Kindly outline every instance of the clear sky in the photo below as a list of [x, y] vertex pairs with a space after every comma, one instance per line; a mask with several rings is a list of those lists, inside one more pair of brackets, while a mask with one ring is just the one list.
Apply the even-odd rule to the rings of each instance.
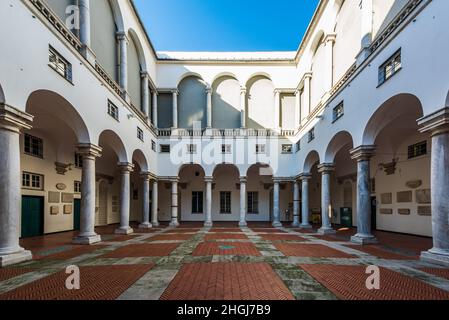
[[319, 0], [134, 0], [136, 6], [157, 51], [296, 51], [317, 6]]

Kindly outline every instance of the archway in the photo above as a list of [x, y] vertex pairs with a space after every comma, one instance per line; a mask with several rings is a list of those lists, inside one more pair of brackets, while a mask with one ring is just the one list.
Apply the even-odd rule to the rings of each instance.
[[274, 85], [272, 81], [268, 76], [262, 75], [256, 75], [247, 82], [246, 86], [247, 90], [247, 95], [246, 97], [247, 101], [246, 122], [247, 128], [260, 129], [267, 129], [275, 127], [275, 122], [273, 118], [275, 103]]
[[178, 195], [180, 204], [178, 217], [179, 216], [181, 221], [190, 222], [204, 222], [206, 217], [206, 202], [205, 179], [205, 170], [198, 164], [185, 164], [179, 170], [179, 191]]
[[200, 124], [201, 128], [205, 128], [207, 124], [207, 101], [206, 94], [207, 84], [198, 76], [191, 75], [183, 78], [180, 82], [178, 86], [179, 95], [178, 100], [178, 119], [180, 128], [193, 128], [195, 125]]
[[239, 203], [240, 195], [238, 191], [240, 174], [239, 170], [235, 165], [229, 164], [221, 164], [216, 166], [213, 172], [213, 180], [214, 182], [212, 194], [212, 217], [213, 221], [231, 221], [235, 222], [239, 221], [239, 216], [240, 208]]
[[212, 87], [212, 127], [221, 129], [232, 128], [239, 128], [241, 124], [242, 111], [241, 106], [241, 87], [238, 81], [234, 76], [229, 75], [225, 75], [218, 78], [213, 82]]

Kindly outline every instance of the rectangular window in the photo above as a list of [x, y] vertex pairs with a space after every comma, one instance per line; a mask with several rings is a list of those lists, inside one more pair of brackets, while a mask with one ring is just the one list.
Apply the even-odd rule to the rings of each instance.
[[266, 151], [266, 145], [264, 144], [257, 144], [256, 147], [256, 154], [264, 154]]
[[400, 71], [402, 67], [401, 56], [401, 49], [399, 49], [396, 53], [385, 62], [379, 69], [379, 86], [381, 85], [393, 76], [399, 71]]
[[43, 140], [37, 137], [32, 136], [28, 134], [24, 134], [24, 153], [28, 155], [40, 158], [43, 158]]
[[313, 127], [308, 133], [308, 141], [309, 143], [315, 139], [315, 132]]
[[81, 154], [77, 153], [75, 153], [75, 167], [78, 168], [82, 168], [83, 164], [83, 158]]
[[153, 139], [151, 142], [151, 147], [154, 152], [156, 152], [156, 143]]
[[222, 150], [222, 154], [231, 154], [232, 152], [232, 148], [230, 144], [222, 144], [221, 148]]
[[118, 121], [119, 121], [119, 111], [117, 106], [112, 103], [112, 102], [108, 100], [108, 114], [113, 118]]
[[409, 146], [408, 149], [408, 159], [412, 159], [418, 157], [423, 156], [427, 154], [427, 141], [425, 141]]
[[247, 197], [247, 206], [248, 214], [259, 214], [258, 199], [258, 192], [248, 192]]
[[55, 49], [50, 46], [49, 49], [49, 66], [68, 81], [72, 82], [72, 65], [58, 53]]
[[195, 214], [202, 214], [203, 212], [203, 192], [192, 192], [192, 213]]
[[299, 140], [296, 144], [296, 152], [299, 152], [301, 149], [301, 141]]
[[187, 153], [190, 154], [196, 154], [197, 152], [197, 145], [193, 144], [189, 144], [188, 146], [187, 144]]
[[81, 182], [79, 181], [74, 181], [74, 192], [77, 193], [81, 193]]
[[293, 151], [293, 146], [290, 144], [286, 144], [282, 145], [282, 153], [285, 154], [291, 154]]
[[165, 145], [160, 145], [160, 153], [170, 153], [170, 145], [167, 145], [163, 144]]
[[223, 214], [231, 214], [231, 192], [220, 192], [220, 213]]
[[144, 133], [142, 129], [138, 127], [137, 128], [137, 135], [138, 139], [142, 141], [143, 143], [144, 139]]
[[333, 122], [335, 122], [339, 119], [344, 115], [344, 104], [345, 103], [341, 102], [333, 109]]
[[28, 189], [39, 190], [43, 190], [43, 184], [44, 176], [42, 175], [27, 172], [23, 172], [22, 177], [22, 187]]

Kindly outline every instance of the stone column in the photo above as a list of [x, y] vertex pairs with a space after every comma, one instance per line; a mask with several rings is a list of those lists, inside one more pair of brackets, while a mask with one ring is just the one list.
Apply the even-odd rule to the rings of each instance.
[[240, 100], [241, 118], [241, 129], [246, 128], [246, 97], [247, 91], [246, 87], [241, 87], [240, 96]]
[[114, 232], [117, 234], [131, 234], [134, 232], [132, 228], [131, 229], [129, 224], [130, 218], [130, 175], [134, 168], [134, 165], [130, 163], [118, 163], [121, 171], [121, 179], [120, 202], [120, 227]]
[[273, 197], [273, 227], [282, 227], [282, 225], [280, 221], [280, 209], [279, 205], [280, 187], [280, 181], [276, 180], [274, 180]]
[[305, 110], [307, 110], [307, 114], [302, 115], [304, 118], [308, 116], [310, 114], [311, 110], [310, 86], [311, 82], [312, 74], [313, 73], [309, 72], [304, 75], [304, 86], [303, 91], [304, 99], [303, 99]]
[[79, 38], [82, 44], [87, 47], [90, 47], [91, 43], [90, 12], [90, 0], [78, 0], [79, 12], [79, 21], [80, 25], [79, 34]]
[[177, 129], [178, 127], [178, 92], [177, 90], [173, 90], [172, 93], [172, 111], [173, 121], [172, 119], [173, 125], [173, 129]]
[[379, 242], [372, 234], [371, 217], [371, 203], [370, 180], [370, 159], [374, 154], [375, 150], [375, 146], [361, 146], [350, 151], [352, 158], [357, 161], [357, 225], [358, 227], [356, 235], [351, 238], [352, 242], [365, 245], [366, 244], [371, 244]]
[[449, 108], [445, 108], [418, 120], [421, 133], [430, 133], [432, 138], [431, 163], [431, 191], [432, 213], [433, 247], [431, 250], [421, 253], [421, 260], [449, 266], [449, 156]]
[[178, 227], [179, 225], [178, 212], [178, 179], [174, 179], [170, 182], [172, 182], [171, 201], [172, 202], [171, 209], [171, 221], [170, 226], [173, 227]]
[[297, 180], [295, 179], [293, 182], [293, 222], [292, 226], [295, 227], [299, 227], [300, 225], [300, 214], [299, 209], [300, 201], [299, 188], [299, 184]]
[[150, 99], [149, 80], [149, 74], [146, 72], [142, 72], [141, 75], [142, 95], [142, 112], [148, 119], [150, 115], [149, 105]]
[[247, 225], [246, 217], [247, 209], [247, 178], [245, 177], [240, 177], [240, 217], [239, 226], [242, 227], [246, 227]]
[[302, 183], [302, 222], [300, 226], [301, 228], [306, 229], [311, 229], [312, 227], [309, 222], [309, 180], [311, 179], [311, 175], [309, 174], [303, 174], [299, 176]]
[[22, 129], [31, 129], [32, 116], [7, 105], [0, 104], [0, 186], [0, 268], [32, 259], [32, 253], [20, 247], [19, 242], [20, 234], [21, 196], [20, 135]]
[[299, 128], [301, 123], [301, 92], [298, 90], [296, 90], [295, 93], [295, 129]]
[[208, 87], [206, 88], [207, 100], [207, 128], [212, 128], [212, 88]]
[[117, 34], [117, 38], [119, 45], [119, 84], [122, 90], [125, 97], [127, 96], [128, 86], [128, 77], [127, 54], [127, 50], [128, 40], [126, 34], [123, 32], [118, 32]]
[[141, 174], [141, 177], [143, 181], [143, 191], [142, 195], [143, 199], [142, 200], [143, 220], [141, 224], [139, 226], [140, 229], [148, 229], [152, 228], [152, 224], [150, 222], [150, 180], [151, 174], [146, 172]]
[[361, 50], [357, 57], [357, 66], [363, 63], [370, 54], [370, 50], [369, 49], [372, 43], [373, 23], [373, 0], [362, 0], [361, 5], [361, 14], [362, 18], [361, 29]]
[[153, 181], [152, 198], [152, 219], [151, 223], [153, 227], [157, 227], [159, 226], [158, 215], [158, 181], [156, 180]]
[[152, 104], [153, 111], [152, 114], [152, 121], [154, 128], [158, 128], [158, 93], [155, 89], [152, 93], [152, 99], [153, 97]]
[[332, 211], [331, 202], [331, 174], [334, 170], [334, 164], [322, 164], [318, 166], [318, 172], [322, 175], [321, 198], [322, 223], [321, 228], [317, 231], [321, 234], [332, 234], [336, 231], [332, 229], [331, 220]]
[[76, 244], [81, 244], [88, 245], [100, 242], [101, 241], [101, 237], [95, 233], [96, 193], [96, 166], [95, 168], [96, 158], [101, 156], [102, 149], [97, 146], [89, 144], [80, 144], [78, 147], [78, 151], [82, 156], [83, 161], [82, 172], [81, 201], [81, 210], [80, 233], [73, 241]]
[[204, 226], [207, 227], [211, 227], [213, 226], [212, 215], [212, 189], [213, 177], [205, 177], [206, 189], [206, 212], [205, 210], [206, 216], [206, 220]]
[[278, 131], [280, 130], [280, 90], [276, 89], [275, 88], [274, 95], [275, 96], [274, 99], [275, 100], [274, 107], [274, 116], [273, 114], [274, 120], [273, 129], [274, 129]]
[[330, 93], [333, 87], [333, 49], [336, 37], [336, 34], [332, 33], [331, 34], [327, 34], [324, 40], [325, 41], [326, 59], [326, 69], [325, 86], [326, 92]]

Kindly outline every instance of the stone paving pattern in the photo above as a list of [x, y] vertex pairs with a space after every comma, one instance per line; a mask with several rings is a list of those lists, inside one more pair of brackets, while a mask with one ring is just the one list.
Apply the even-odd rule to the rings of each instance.
[[[70, 242], [77, 232], [69, 232], [21, 240], [21, 245], [34, 253], [34, 260], [0, 270], [0, 300], [46, 299], [119, 300], [289, 300], [327, 300], [442, 299], [449, 300], [449, 270], [418, 260], [419, 253], [432, 247], [431, 239], [376, 231], [380, 244], [371, 246], [358, 246], [348, 242], [355, 229], [339, 229], [337, 234], [323, 237], [316, 234], [316, 230], [306, 230], [288, 227], [276, 229], [265, 223], [250, 223], [247, 228], [239, 228], [230, 223], [216, 223], [213, 228], [203, 228], [200, 223], [184, 223], [178, 228], [174, 229], [164, 225], [151, 230], [139, 229], [134, 225], [135, 234], [128, 236], [114, 236], [115, 226], [100, 227], [96, 230], [102, 237], [103, 243], [90, 246], [76, 246]], [[65, 288], [66, 275], [65, 268], [71, 265], [79, 266], [81, 271], [81, 290], [70, 291]], [[366, 290], [365, 282], [367, 278], [366, 269], [370, 265], [381, 267], [381, 290]]]

